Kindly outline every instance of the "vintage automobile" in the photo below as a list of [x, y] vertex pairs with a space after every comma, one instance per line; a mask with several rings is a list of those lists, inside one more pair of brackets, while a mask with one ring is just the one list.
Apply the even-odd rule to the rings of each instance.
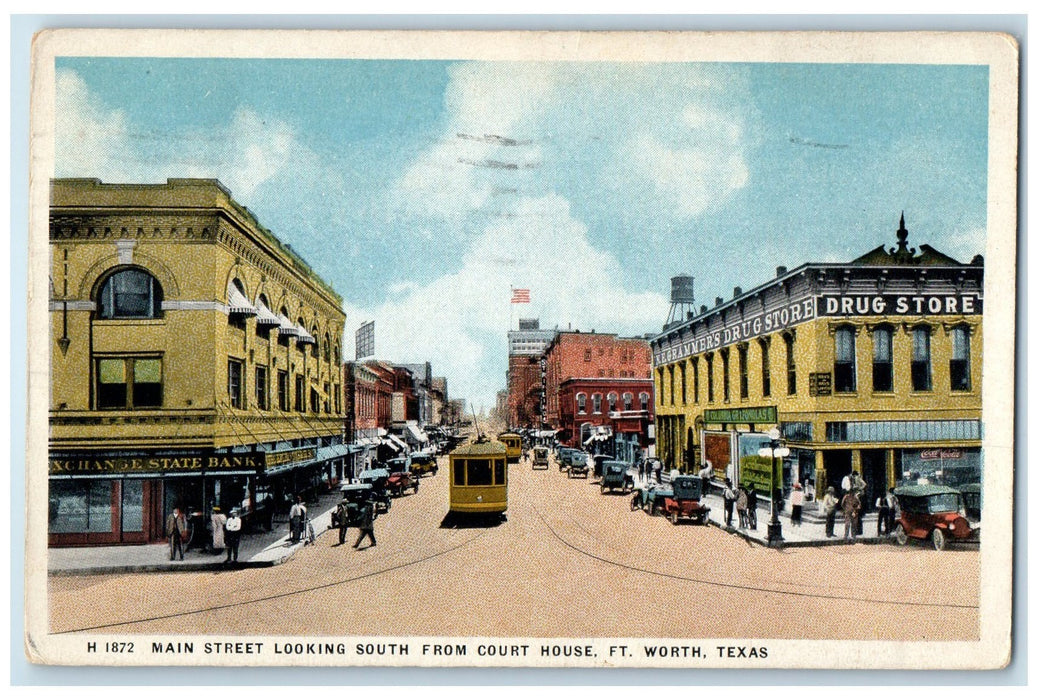
[[673, 495], [673, 490], [667, 485], [654, 483], [640, 485], [635, 489], [630, 505], [632, 511], [637, 510], [643, 510], [651, 516], [655, 516], [662, 511], [663, 505], [666, 498]]
[[[353, 525], [357, 520], [362, 505], [372, 497], [372, 488], [370, 484], [343, 484], [340, 488], [341, 498], [346, 507], [348, 515], [347, 520], [347, 525]], [[335, 529], [340, 527], [338, 509], [332, 509], [329, 529]]]
[[371, 484], [371, 500], [375, 504], [376, 512], [383, 513], [387, 512], [391, 506], [391, 500], [388, 488], [388, 482], [390, 473], [387, 469], [381, 468], [373, 468], [361, 472], [358, 478], [361, 483], [367, 484]]
[[606, 454], [596, 454], [592, 456], [594, 464], [593, 473], [594, 478], [601, 478], [603, 474], [603, 465], [606, 461], [615, 460], [614, 456]]
[[410, 489], [413, 493], [417, 493], [419, 485], [419, 480], [417, 476], [411, 472], [411, 463], [409, 458], [394, 458], [387, 461], [387, 467], [389, 474], [387, 480], [386, 487], [390, 494], [395, 497], [399, 497], [403, 495], [406, 490]]
[[571, 447], [559, 447], [556, 451], [556, 460], [558, 465], [559, 471], [567, 471], [569, 464], [569, 455], [572, 453], [583, 453], [579, 450]]
[[628, 465], [624, 462], [612, 460], [606, 460], [602, 462], [600, 488], [602, 493], [606, 493], [607, 490], [611, 492], [615, 489], [620, 489], [624, 495], [634, 488], [634, 479], [628, 472]]
[[959, 489], [962, 494], [965, 507], [966, 517], [970, 521], [972, 526], [976, 529], [976, 523], [979, 523], [981, 519], [982, 499], [981, 494], [981, 484], [977, 483], [971, 483], [963, 486]]
[[574, 449], [566, 453], [565, 458], [567, 477], [572, 479], [576, 476], [580, 476], [587, 479], [590, 471], [588, 463], [589, 455], [581, 450]]
[[703, 503], [703, 479], [698, 476], [688, 475], [678, 475], [673, 478], [670, 485], [671, 495], [663, 497], [662, 512], [675, 525], [683, 518], [691, 519], [695, 524], [707, 524], [710, 508]]
[[549, 463], [549, 449], [544, 446], [535, 446], [532, 451], [532, 469], [548, 469]]
[[434, 475], [438, 472], [438, 467], [436, 459], [434, 455], [428, 452], [416, 452], [411, 454], [411, 472], [416, 476], [420, 477], [430, 474]]
[[931, 540], [936, 550], [944, 550], [951, 541], [976, 541], [979, 537], [979, 530], [972, 527], [966, 516], [966, 509], [962, 494], [959, 490], [946, 486], [926, 484], [897, 487], [894, 492], [898, 502], [900, 513], [893, 535], [899, 544], [904, 545], [911, 539]]

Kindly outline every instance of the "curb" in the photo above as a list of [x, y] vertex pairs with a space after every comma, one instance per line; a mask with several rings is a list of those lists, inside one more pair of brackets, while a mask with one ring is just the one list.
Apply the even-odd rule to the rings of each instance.
[[781, 544], [774, 546], [769, 545], [767, 539], [757, 536], [736, 528], [729, 528], [711, 520], [709, 524], [727, 533], [741, 538], [748, 542], [773, 549], [779, 549], [803, 547], [816, 547], [845, 546], [857, 544], [882, 544], [891, 542], [893, 540], [883, 537], [874, 537], [860, 536], [850, 541], [840, 537], [817, 540], [795, 541], [783, 540]]

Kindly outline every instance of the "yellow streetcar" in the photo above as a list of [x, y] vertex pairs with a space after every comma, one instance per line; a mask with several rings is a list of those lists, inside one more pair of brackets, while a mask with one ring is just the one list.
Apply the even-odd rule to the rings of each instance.
[[475, 441], [462, 446], [449, 454], [450, 484], [450, 514], [503, 514], [507, 508], [507, 487], [506, 448], [503, 443], [481, 437]]
[[518, 463], [520, 459], [522, 448], [522, 438], [518, 433], [510, 432], [499, 433], [498, 439], [505, 445], [507, 458], [507, 464]]

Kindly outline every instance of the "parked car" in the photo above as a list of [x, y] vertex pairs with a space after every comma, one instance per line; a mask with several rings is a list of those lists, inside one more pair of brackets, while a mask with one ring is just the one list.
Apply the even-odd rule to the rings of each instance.
[[900, 513], [893, 535], [899, 544], [904, 545], [911, 539], [931, 541], [936, 550], [944, 550], [951, 541], [975, 541], [979, 539], [979, 528], [972, 527], [966, 516], [966, 508], [961, 491], [950, 487], [937, 485], [912, 485], [896, 488], [894, 492], [898, 502]]
[[594, 478], [601, 478], [603, 474], [603, 465], [606, 461], [615, 460], [614, 456], [606, 454], [596, 454], [592, 456], [594, 464], [593, 473]]
[[532, 453], [532, 469], [548, 469], [549, 461], [549, 449], [544, 446], [534, 446]]
[[566, 471], [569, 466], [570, 455], [574, 453], [583, 454], [582, 451], [575, 448], [567, 447], [559, 447], [556, 452], [556, 458], [559, 470], [560, 471]]
[[386, 485], [388, 491], [392, 496], [399, 497], [403, 495], [406, 490], [410, 489], [413, 493], [417, 493], [419, 482], [417, 475], [413, 474], [410, 469], [411, 463], [409, 458], [396, 458], [388, 461], [387, 466], [389, 473]]
[[628, 465], [624, 462], [612, 460], [606, 460], [602, 462], [600, 487], [602, 493], [606, 493], [607, 490], [611, 492], [615, 489], [620, 489], [624, 495], [634, 488], [634, 479], [632, 475], [628, 473]]
[[643, 510], [651, 516], [654, 516], [661, 512], [666, 498], [673, 496], [673, 490], [670, 486], [661, 484], [654, 483], [647, 485], [642, 485], [636, 488], [630, 504], [631, 510]]
[[687, 518], [698, 524], [707, 524], [710, 508], [703, 503], [703, 480], [700, 476], [686, 475], [678, 475], [673, 478], [670, 485], [671, 495], [663, 498], [662, 510], [664, 515], [669, 518], [672, 523], [676, 525], [681, 518]]
[[375, 504], [376, 512], [383, 513], [387, 512], [391, 506], [391, 501], [388, 488], [388, 482], [390, 473], [387, 469], [381, 468], [373, 468], [361, 472], [358, 478], [361, 483], [370, 484], [372, 488], [371, 500]]
[[411, 472], [416, 476], [420, 477], [430, 474], [434, 475], [438, 472], [438, 467], [436, 459], [434, 455], [428, 452], [416, 452], [411, 454]]
[[567, 477], [572, 479], [576, 476], [581, 476], [586, 479], [589, 475], [589, 455], [583, 451], [574, 449], [565, 454], [565, 458]]
[[976, 524], [980, 524], [982, 507], [981, 486], [979, 482], [965, 485], [960, 488], [963, 498], [967, 520], [971, 521], [971, 525], [976, 529]]

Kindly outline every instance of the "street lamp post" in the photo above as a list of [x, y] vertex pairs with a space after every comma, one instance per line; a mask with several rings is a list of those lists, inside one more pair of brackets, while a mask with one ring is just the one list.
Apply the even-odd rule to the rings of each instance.
[[771, 518], [768, 528], [768, 546], [779, 546], [783, 541], [781, 524], [778, 515], [778, 503], [781, 491], [780, 478], [776, 478], [776, 458], [786, 458], [789, 454], [789, 449], [781, 444], [779, 428], [772, 428], [767, 434], [769, 438], [768, 446], [760, 448], [758, 455], [771, 459]]

